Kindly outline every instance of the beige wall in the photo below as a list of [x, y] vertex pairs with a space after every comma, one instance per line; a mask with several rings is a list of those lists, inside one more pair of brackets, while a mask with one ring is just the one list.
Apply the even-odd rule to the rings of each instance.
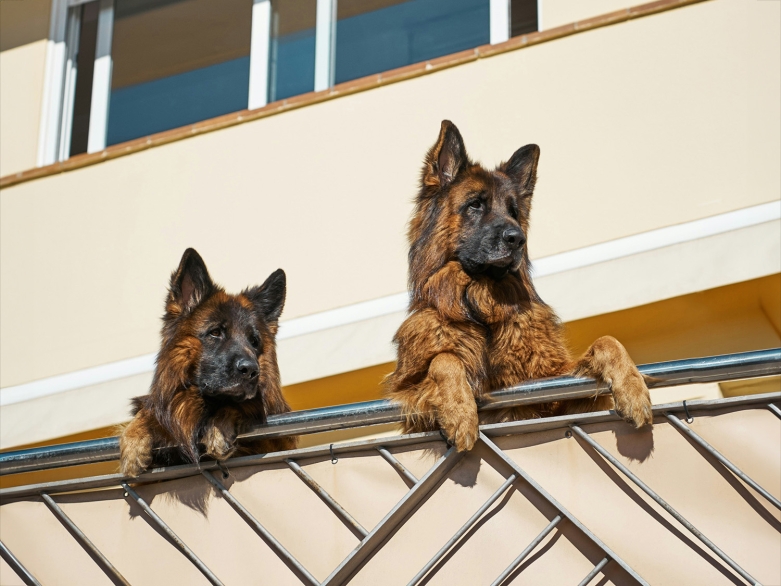
[[42, 97], [51, 0], [0, 1], [0, 176], [5, 176], [34, 167], [36, 163]]
[[40, 40], [35, 42], [0, 52], [0, 122], [0, 175], [5, 176], [34, 167], [36, 163], [41, 113], [47, 40]]
[[187, 245], [201, 251], [215, 278], [234, 290], [262, 279], [279, 265], [288, 272], [289, 290], [286, 319], [404, 291], [406, 275], [405, 227], [422, 155], [436, 137], [441, 118], [450, 118], [460, 126], [471, 154], [489, 164], [497, 163], [525, 143], [538, 142], [543, 152], [529, 248], [534, 258], [778, 199], [779, 190], [779, 89], [781, 73], [777, 3], [716, 0], [581, 34], [131, 155], [101, 164], [7, 188], [0, 198], [0, 352], [2, 387], [155, 351], [165, 281]]

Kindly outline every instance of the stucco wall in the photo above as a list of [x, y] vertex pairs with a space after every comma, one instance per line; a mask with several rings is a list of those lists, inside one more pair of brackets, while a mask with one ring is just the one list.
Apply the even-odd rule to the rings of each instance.
[[0, 2], [0, 176], [6, 176], [35, 166], [37, 153], [39, 127], [43, 90], [46, 50], [49, 26], [50, 0], [25, 0], [21, 1]]
[[537, 142], [543, 150], [529, 247], [534, 258], [778, 199], [779, 191], [781, 70], [777, 3], [715, 0], [551, 42], [145, 151], [102, 164], [5, 188], [0, 199], [0, 286], [2, 387], [155, 351], [166, 280], [187, 245], [199, 249], [215, 278], [233, 290], [261, 280], [280, 265], [288, 272], [289, 294], [284, 317], [290, 318], [404, 291], [406, 278], [405, 227], [423, 153], [435, 139], [442, 117], [458, 123], [472, 156], [493, 165], [527, 142]]
[[0, 52], [0, 130], [0, 174], [5, 176], [34, 167], [36, 163], [39, 127], [41, 112], [41, 98], [43, 94], [44, 68], [47, 40], [40, 40], [35, 42]]

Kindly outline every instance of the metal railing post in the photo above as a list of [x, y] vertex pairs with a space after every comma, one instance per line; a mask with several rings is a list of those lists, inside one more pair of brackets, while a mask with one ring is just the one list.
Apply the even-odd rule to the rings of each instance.
[[736, 572], [751, 584], [758, 584], [760, 583], [711, 541], [638, 477], [577, 425], [572, 425], [571, 428], [576, 435], [582, 439], [630, 480], [679, 522]]

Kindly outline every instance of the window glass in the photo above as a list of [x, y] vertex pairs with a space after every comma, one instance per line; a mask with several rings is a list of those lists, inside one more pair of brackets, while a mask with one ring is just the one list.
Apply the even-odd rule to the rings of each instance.
[[489, 0], [339, 0], [337, 10], [336, 53], [335, 81], [338, 83], [475, 47], [490, 42]]
[[537, 0], [511, 0], [511, 36], [517, 36], [537, 31], [538, 27]]
[[90, 2], [74, 9], [81, 11], [80, 28], [76, 62], [76, 85], [74, 93], [73, 110], [69, 156], [75, 155], [87, 152], [89, 131], [90, 114], [95, 54], [96, 54], [97, 27], [99, 11], [99, 2]]
[[252, 0], [115, 0], [112, 52], [113, 66], [107, 140], [109, 145], [177, 127], [246, 108], [249, 89], [249, 63], [252, 10]]
[[315, 53], [316, 0], [273, 0], [272, 10], [269, 80], [269, 102], [296, 95], [313, 91], [314, 87]]

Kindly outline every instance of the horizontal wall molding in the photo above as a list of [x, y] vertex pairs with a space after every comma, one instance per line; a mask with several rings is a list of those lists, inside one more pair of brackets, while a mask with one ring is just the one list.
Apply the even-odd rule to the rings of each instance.
[[270, 103], [263, 107], [251, 110], [242, 110], [189, 125], [114, 145], [97, 152], [74, 156], [64, 161], [0, 177], [0, 188], [6, 188], [20, 183], [82, 168], [170, 143], [330, 100], [427, 75], [456, 66], [604, 27], [621, 23], [702, 2], [707, 0], [657, 0], [553, 28], [510, 38], [505, 42], [486, 45], [388, 71], [345, 82], [323, 90], [307, 93]]
[[677, 225], [670, 226], [542, 258], [533, 261], [533, 276], [539, 277], [562, 272], [661, 248], [775, 220], [781, 219], [781, 200], [778, 200]]
[[[535, 277], [547, 276], [639, 254], [781, 219], [781, 199], [677, 225], [671, 226], [537, 259], [532, 263]], [[0, 406], [4, 406], [154, 371], [156, 353], [140, 356], [0, 389]], [[279, 341], [406, 311], [409, 299], [407, 291], [400, 293], [284, 321], [280, 324]]]

